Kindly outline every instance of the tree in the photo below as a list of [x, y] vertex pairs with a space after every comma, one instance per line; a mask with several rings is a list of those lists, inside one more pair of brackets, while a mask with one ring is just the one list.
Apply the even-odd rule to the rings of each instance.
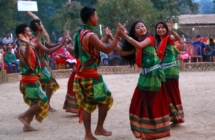
[[80, 11], [82, 7], [82, 5], [78, 2], [72, 1], [71, 3], [70, 1], [68, 2], [61, 7], [61, 8], [57, 10], [55, 15], [52, 17], [52, 21], [54, 21], [55, 26], [59, 28], [62, 28], [62, 26], [65, 31], [66, 29], [68, 33], [70, 31], [72, 32], [76, 31], [80, 23]]
[[74, 1], [82, 3], [81, 4], [81, 5], [86, 6], [91, 6], [97, 3], [97, 0], [71, 0]]
[[12, 0], [0, 0], [0, 5], [1, 9], [0, 16], [1, 17], [0, 24], [1, 29], [0, 30], [0, 37], [1, 35], [3, 36], [5, 32], [14, 30], [15, 26], [17, 22], [12, 15], [13, 15], [14, 11], [12, 10], [16, 8], [16, 3]]
[[195, 3], [191, 0], [164, 0], [160, 1], [156, 0], [151, 0], [151, 1], [154, 5], [154, 6], [159, 12], [159, 19], [162, 20], [174, 19], [177, 20], [178, 15], [185, 14], [197, 14], [198, 12], [198, 4]]
[[156, 9], [153, 8], [153, 5], [150, 0], [104, 0], [99, 0], [97, 4], [94, 6], [96, 7], [99, 18], [99, 23], [100, 23], [105, 26], [107, 26], [111, 28], [116, 29], [116, 26], [119, 21], [121, 23], [128, 27], [135, 21], [137, 20], [141, 20], [149, 27], [155, 26], [151, 23], [155, 23], [158, 14], [156, 10]]

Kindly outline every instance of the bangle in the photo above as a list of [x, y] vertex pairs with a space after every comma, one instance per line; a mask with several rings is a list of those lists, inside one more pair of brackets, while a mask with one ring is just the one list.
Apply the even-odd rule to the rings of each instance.
[[120, 37], [116, 36], [115, 38], [119, 41], [120, 41]]
[[132, 39], [130, 36], [127, 40], [129, 42], [129, 44]]

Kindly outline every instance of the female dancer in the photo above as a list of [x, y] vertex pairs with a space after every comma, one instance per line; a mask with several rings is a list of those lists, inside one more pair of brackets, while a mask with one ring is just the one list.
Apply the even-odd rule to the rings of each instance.
[[[184, 121], [184, 114], [180, 95], [178, 79], [179, 79], [179, 70], [178, 65], [176, 59], [179, 53], [174, 45], [174, 41], [180, 40], [180, 36], [173, 30], [173, 22], [174, 21], [170, 20], [169, 28], [168, 30], [168, 25], [164, 22], [158, 22], [155, 27], [156, 33], [155, 37], [156, 39], [157, 53], [161, 63], [161, 66], [164, 71], [166, 79], [166, 88], [169, 96], [171, 100], [171, 104], [169, 105], [170, 111], [171, 121], [176, 122], [183, 123]], [[172, 34], [173, 35], [169, 35], [169, 29]]]
[[[68, 82], [67, 88], [67, 92], [65, 100], [63, 107], [64, 110], [65, 108], [66, 112], [70, 112], [73, 113], [78, 114], [79, 110], [79, 108], [77, 104], [77, 101], [75, 92], [73, 90], [73, 84], [76, 72], [75, 73], [76, 69], [77, 68], [73, 67], [72, 74], [71, 74], [69, 79]], [[72, 55], [74, 50], [74, 47], [72, 46], [68, 46], [67, 48], [68, 52]], [[75, 59], [77, 60], [77, 65], [79, 65], [80, 64], [80, 60], [79, 59]]]
[[[125, 33], [123, 33], [123, 37], [127, 40], [124, 43], [121, 49], [118, 45], [117, 49], [118, 53], [122, 56], [125, 61], [129, 62], [130, 65], [134, 65], [136, 56], [136, 62], [137, 66], [142, 68], [142, 72], [139, 77], [137, 86], [135, 90], [131, 101], [129, 113], [130, 117], [130, 123], [131, 129], [136, 138], [140, 138], [143, 140], [153, 140], [170, 136], [169, 117], [168, 102], [169, 102], [164, 85], [165, 79], [164, 73], [160, 67], [159, 60], [157, 56], [156, 51], [154, 45], [154, 40], [153, 36], [149, 35], [145, 26], [142, 21], [135, 21], [132, 25], [128, 35]], [[138, 48], [136, 54], [135, 53], [136, 48]]]

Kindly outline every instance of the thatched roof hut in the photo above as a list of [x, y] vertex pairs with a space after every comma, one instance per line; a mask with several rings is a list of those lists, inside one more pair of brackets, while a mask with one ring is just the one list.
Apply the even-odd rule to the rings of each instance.
[[199, 14], [197, 15], [182, 15], [178, 17], [179, 19], [179, 24], [184, 25], [197, 25], [195, 24], [199, 25], [197, 24], [206, 25], [215, 25], [215, 14]]
[[210, 34], [214, 34], [215, 36], [215, 14], [200, 14], [196, 15], [181, 15], [177, 18], [179, 18], [178, 29], [180, 31], [184, 34], [189, 37], [194, 37], [198, 34], [205, 37], [209, 36]]

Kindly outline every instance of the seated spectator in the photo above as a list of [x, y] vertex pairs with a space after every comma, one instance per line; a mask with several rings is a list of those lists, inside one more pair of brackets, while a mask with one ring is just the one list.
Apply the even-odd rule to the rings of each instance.
[[65, 58], [66, 57], [64, 48], [62, 48], [64, 47], [60, 48], [52, 54], [52, 55], [54, 59], [59, 58]]
[[198, 55], [202, 55], [204, 61], [204, 50], [206, 46], [202, 41], [201, 43], [201, 35], [197, 35], [197, 37], [196, 35], [197, 41], [192, 43], [191, 45], [195, 47], [199, 47], [198, 50]]
[[106, 54], [100, 51], [101, 62], [102, 66], [108, 66], [110, 62], [109, 56]]
[[15, 53], [15, 49], [14, 51], [13, 47], [11, 43], [7, 43], [9, 44], [6, 44], [7, 48], [12, 48], [12, 51], [11, 51], [14, 55]]
[[110, 53], [109, 57], [110, 55], [109, 59], [110, 57], [110, 65], [112, 66], [117, 65], [121, 65], [122, 59], [120, 55], [118, 54], [116, 50], [114, 50]]
[[[67, 32], [66, 31], [62, 31], [61, 34], [61, 36], [58, 41], [60, 42], [64, 36], [67, 36]], [[65, 45], [63, 47], [66, 51], [66, 48], [67, 44], [71, 42], [72, 40], [69, 36], [68, 39], [66, 39]]]
[[13, 43], [13, 39], [10, 37], [10, 33], [8, 32], [6, 32], [5, 37], [4, 39], [3, 37], [2, 43], [5, 44]]
[[210, 34], [208, 40], [206, 42], [207, 45], [211, 42], [209, 41], [211, 37], [215, 43], [214, 35]]
[[3, 44], [3, 52], [7, 52], [8, 50], [7, 45], [5, 44]]
[[209, 43], [210, 44], [206, 45], [206, 47], [204, 55], [206, 58], [207, 62], [211, 62], [212, 60], [212, 56], [215, 56], [215, 46], [214, 39], [212, 38], [209, 39]]
[[186, 43], [185, 45], [184, 40], [185, 39], [181, 38], [178, 45], [176, 47], [178, 50], [180, 54], [179, 54], [181, 58], [184, 62], [188, 62], [189, 58], [189, 54], [188, 56], [186, 49]]
[[181, 38], [185, 41], [183, 42], [186, 43], [186, 39], [184, 35], [183, 34]]
[[[67, 59], [66, 60], [66, 68], [74, 68], [75, 67], [77, 62], [75, 58], [67, 51], [69, 50], [66, 50], [65, 53]], [[68, 41], [67, 48], [73, 48], [74, 50], [74, 47], [72, 41], [70, 41], [72, 40]]]
[[12, 64], [15, 64], [15, 73], [18, 73], [19, 72], [18, 67], [19, 63], [16, 59], [16, 57], [12, 52], [12, 47], [10, 47], [9, 49], [8, 47], [8, 52], [4, 55], [4, 59], [9, 68], [9, 72], [12, 73]]

